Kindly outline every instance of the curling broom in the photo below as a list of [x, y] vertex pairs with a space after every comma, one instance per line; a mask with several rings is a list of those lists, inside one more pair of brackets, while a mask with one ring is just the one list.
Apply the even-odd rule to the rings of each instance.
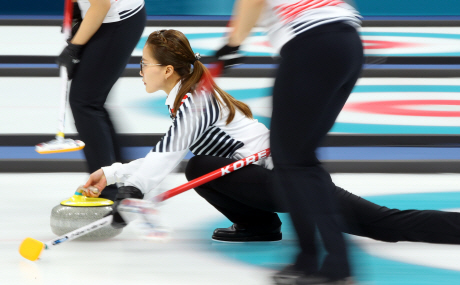
[[[43, 154], [76, 151], [83, 149], [85, 145], [83, 141], [64, 138], [64, 134], [65, 116], [67, 104], [68, 82], [67, 70], [65, 66], [60, 66], [61, 92], [58, 126], [58, 131], [54, 140], [37, 144], [35, 149], [38, 153]], [[64, 37], [66, 40], [71, 36], [73, 5], [72, 0], [65, 0], [63, 30]]]

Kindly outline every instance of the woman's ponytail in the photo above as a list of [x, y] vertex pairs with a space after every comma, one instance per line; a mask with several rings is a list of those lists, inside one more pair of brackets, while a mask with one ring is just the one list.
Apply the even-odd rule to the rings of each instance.
[[160, 30], [150, 34], [146, 44], [150, 46], [153, 50], [152, 54], [157, 61], [163, 65], [172, 65], [181, 79], [181, 85], [175, 100], [173, 108], [173, 115], [175, 116], [182, 103], [183, 98], [187, 93], [192, 92], [204, 84], [209, 87], [213, 97], [218, 101], [221, 106], [227, 107], [229, 111], [229, 115], [226, 123], [229, 124], [235, 116], [236, 108], [242, 112], [247, 118], [253, 118], [250, 108], [244, 103], [235, 99], [229, 94], [216, 85], [209, 70], [204, 66], [200, 60], [201, 56], [193, 53], [189, 41], [182, 32], [175, 30]]

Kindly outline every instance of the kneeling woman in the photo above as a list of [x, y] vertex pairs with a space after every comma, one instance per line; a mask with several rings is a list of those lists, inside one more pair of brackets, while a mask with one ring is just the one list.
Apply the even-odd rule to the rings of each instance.
[[[235, 99], [221, 89], [213, 82], [207, 69], [199, 60], [199, 55], [194, 54], [187, 39], [181, 32], [174, 30], [160, 30], [150, 35], [144, 48], [140, 73], [149, 94], [163, 89], [168, 95], [166, 101], [173, 121], [171, 126], [162, 139], [145, 157], [126, 164], [117, 163], [93, 172], [85, 186], [93, 185], [102, 190], [108, 185], [122, 183], [115, 201], [113, 227], [120, 227], [127, 225], [116, 211], [116, 206], [123, 198], [141, 198], [156, 187], [191, 150], [196, 156], [189, 161], [186, 170], [186, 176], [190, 180], [269, 147], [269, 130], [262, 124], [253, 119], [251, 111], [247, 105]], [[276, 212], [285, 212], [271, 186], [272, 164], [269, 158], [205, 184], [194, 190], [234, 223], [230, 228], [216, 230], [213, 235], [213, 239], [225, 241], [272, 241], [281, 239], [281, 223]], [[345, 221], [338, 221], [344, 232], [390, 242], [411, 241], [460, 244], [460, 213], [409, 210], [401, 211], [380, 206], [367, 201], [336, 186], [334, 197]], [[209, 90], [202, 88], [204, 81], [208, 82]]]
[[[161, 30], [150, 34], [144, 47], [140, 73], [148, 93], [152, 93], [161, 90], [165, 91], [167, 95], [166, 101], [173, 121], [169, 129], [164, 136], [145, 157], [126, 164], [116, 163], [108, 167], [104, 167], [91, 175], [86, 185], [93, 185], [102, 190], [105, 186], [117, 183], [123, 183], [116, 198], [116, 203], [124, 198], [142, 198], [144, 194], [156, 188], [161, 181], [178, 165], [190, 150], [197, 155], [208, 155], [231, 159], [238, 159], [252, 154], [269, 147], [269, 132], [267, 128], [253, 119], [251, 111], [247, 105], [235, 99], [216, 85], [207, 69], [199, 60], [199, 54], [194, 54], [186, 37], [181, 32], [174, 30]], [[123, 226], [123, 222], [117, 213], [114, 217], [113, 226]]]

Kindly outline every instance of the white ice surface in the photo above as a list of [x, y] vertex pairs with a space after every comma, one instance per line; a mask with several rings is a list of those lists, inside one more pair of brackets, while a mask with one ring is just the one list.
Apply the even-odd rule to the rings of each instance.
[[[87, 242], [71, 241], [43, 252], [39, 261], [33, 263], [21, 257], [18, 252], [19, 243], [27, 236], [42, 241], [50, 240], [55, 237], [50, 230], [49, 222], [51, 209], [72, 194], [78, 185], [82, 184], [87, 178], [87, 174], [60, 173], [62, 174], [0, 174], [0, 188], [6, 190], [11, 189], [11, 198], [1, 200], [1, 212], [3, 216], [1, 223], [2, 233], [0, 239], [0, 284], [159, 284], [200, 284], [267, 284], [270, 270], [238, 263], [229, 259], [223, 258], [218, 253], [201, 249], [209, 247], [210, 239], [197, 239], [197, 236], [211, 235], [212, 230], [203, 228], [207, 223], [221, 219], [220, 214], [193, 192], [182, 193], [160, 208], [165, 221], [173, 230], [172, 239], [169, 243], [152, 243], [140, 241], [129, 226], [118, 236], [110, 240], [98, 242]], [[182, 174], [172, 174], [162, 185], [165, 190], [186, 182]]]
[[[0, 174], [0, 188], [4, 193], [0, 203], [1, 225], [0, 244], [0, 284], [30, 285], [35, 284], [115, 284], [198, 285], [230, 284], [247, 285], [270, 284], [271, 270], [239, 262], [213, 250], [210, 238], [212, 230], [210, 225], [223, 220], [222, 216], [191, 190], [173, 198], [160, 208], [164, 222], [174, 229], [170, 243], [150, 243], [140, 241], [129, 226], [118, 236], [110, 240], [98, 242], [88, 242], [70, 241], [43, 252], [40, 260], [36, 262], [27, 261], [19, 255], [18, 248], [22, 239], [29, 236], [44, 242], [55, 237], [50, 230], [49, 222], [51, 209], [62, 200], [71, 196], [76, 187], [84, 182], [89, 175], [78, 173], [57, 173], [53, 174]], [[405, 193], [438, 192], [453, 192], [459, 190], [460, 175], [453, 174], [412, 175], [397, 174], [334, 174], [333, 179], [336, 184], [356, 194], [366, 196]], [[361, 248], [370, 254], [392, 260], [396, 260], [414, 264], [460, 271], [460, 259], [458, 246], [409, 243], [385, 243], [363, 238], [357, 239]], [[171, 174], [160, 187], [163, 191], [185, 183], [184, 174]], [[368, 271], [372, 264], [366, 266]], [[371, 270], [378, 271], [379, 267]]]

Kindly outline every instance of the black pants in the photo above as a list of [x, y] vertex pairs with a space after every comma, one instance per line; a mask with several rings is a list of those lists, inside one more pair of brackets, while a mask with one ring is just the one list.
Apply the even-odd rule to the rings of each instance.
[[275, 167], [274, 170], [275, 184], [283, 195], [299, 239], [300, 251], [295, 265], [308, 273], [317, 269], [318, 263], [314, 234], [317, 227], [327, 253], [320, 272], [328, 277], [339, 278], [349, 276], [350, 272], [345, 241], [340, 231], [341, 217], [334, 200], [334, 185], [328, 173], [324, 170], [316, 157], [315, 150], [332, 126], [351, 92], [360, 74], [363, 61], [363, 49], [359, 35], [353, 27], [345, 23], [338, 22], [317, 27], [302, 34], [287, 43], [281, 50], [281, 62], [278, 69], [273, 91], [273, 107], [270, 144]]
[[[85, 46], [80, 63], [71, 84], [69, 100], [79, 137], [86, 143], [84, 150], [89, 172], [93, 172], [104, 166], [108, 166], [115, 162], [121, 162], [121, 151], [118, 138], [109, 115], [104, 105], [110, 91], [124, 70], [133, 50], [141, 37], [146, 21], [145, 7], [130, 18], [119, 22], [103, 24]], [[117, 187], [113, 185], [105, 188], [101, 196], [110, 199], [114, 199]]]
[[[346, 233], [388, 242], [408, 241], [447, 244], [460, 244], [460, 213], [429, 210], [401, 210], [389, 208], [375, 204], [334, 185], [332, 194], [335, 199], [339, 211], [343, 218], [340, 230]], [[288, 212], [286, 206], [279, 202], [279, 194], [272, 185], [273, 171], [269, 170], [257, 165], [250, 165], [196, 188], [196, 192], [228, 218], [231, 222], [253, 227], [272, 229], [281, 225], [280, 221], [276, 212]], [[188, 163], [185, 174], [189, 181], [236, 161], [231, 159], [209, 156], [195, 156]]]

